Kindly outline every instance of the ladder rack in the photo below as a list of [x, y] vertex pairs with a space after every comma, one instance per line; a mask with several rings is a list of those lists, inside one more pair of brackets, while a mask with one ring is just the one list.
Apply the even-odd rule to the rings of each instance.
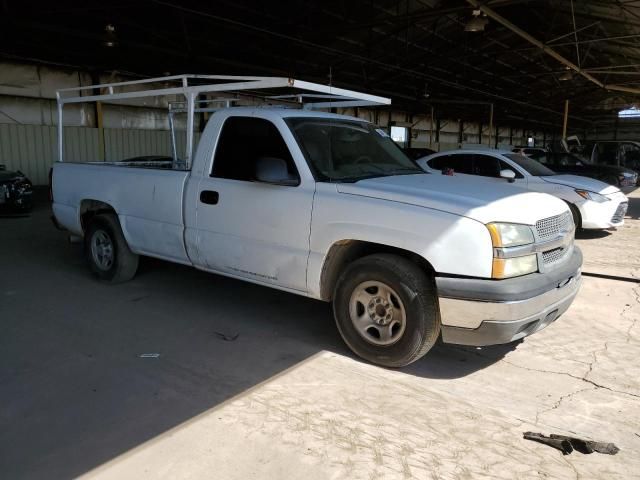
[[[383, 106], [392, 104], [390, 99], [355, 91], [283, 77], [204, 75], [179, 75], [76, 87], [61, 89], [56, 92], [58, 111], [58, 161], [63, 162], [63, 111], [65, 105], [92, 102], [100, 102], [172, 95], [185, 97], [183, 102], [173, 102], [176, 106], [169, 111], [175, 113], [179, 111], [187, 113], [187, 131], [185, 159], [187, 164], [191, 163], [193, 148], [193, 136], [194, 116], [196, 112], [212, 112], [221, 108], [232, 108], [237, 99], [228, 97], [200, 100], [198, 96], [210, 94], [224, 94], [247, 95], [269, 104], [307, 109], [322, 109], [344, 107]], [[220, 104], [222, 107], [209, 107], [208, 104]], [[185, 106], [177, 107], [178, 103]]]

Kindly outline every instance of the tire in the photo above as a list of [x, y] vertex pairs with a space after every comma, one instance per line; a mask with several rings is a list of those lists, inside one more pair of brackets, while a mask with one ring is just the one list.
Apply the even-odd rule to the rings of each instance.
[[139, 257], [130, 250], [125, 239], [117, 216], [113, 214], [99, 214], [92, 218], [85, 234], [85, 254], [91, 271], [101, 280], [112, 283], [119, 283], [127, 281], [134, 277], [138, 267]]
[[581, 215], [579, 210], [575, 205], [568, 203], [568, 205], [572, 214], [573, 219], [576, 230], [576, 232], [579, 232], [582, 228], [582, 222]]
[[[370, 362], [386, 367], [402, 367], [414, 362], [423, 356], [435, 345], [440, 333], [440, 316], [434, 281], [417, 265], [405, 258], [390, 254], [376, 254], [359, 259], [348, 265], [338, 280], [333, 294], [333, 310], [338, 329], [344, 341], [355, 354]], [[362, 318], [361, 323], [351, 318]]]

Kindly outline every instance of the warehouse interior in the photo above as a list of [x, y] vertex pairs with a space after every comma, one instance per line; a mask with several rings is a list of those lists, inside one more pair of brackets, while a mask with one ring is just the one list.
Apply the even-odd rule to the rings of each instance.
[[[569, 142], [640, 142], [640, 0], [318, 0], [266, 2], [248, 0], [32, 1], [0, 1], [0, 169], [19, 173], [33, 184], [34, 211], [0, 214], [0, 428], [0, 478], [317, 479], [503, 478], [640, 478], [640, 249], [640, 181], [615, 192], [625, 196], [624, 223], [588, 231], [575, 221], [575, 243], [584, 255], [582, 288], [570, 310], [546, 329], [512, 343], [478, 346], [437, 343], [425, 358], [401, 369], [379, 367], [354, 355], [335, 328], [331, 304], [242, 281], [141, 255], [137, 276], [128, 283], [104, 286], [85, 266], [88, 249], [82, 237], [61, 227], [52, 209], [51, 169], [61, 158], [60, 138], [64, 144], [64, 161], [116, 163], [129, 158], [168, 158], [189, 149], [188, 120], [167, 116], [173, 97], [78, 102], [66, 106], [61, 130], [57, 92], [99, 85], [79, 95], [113, 94], [113, 84], [158, 78], [155, 88], [168, 88], [179, 74], [291, 78], [391, 99], [389, 105], [337, 106], [326, 111], [368, 121], [406, 151], [443, 152], [466, 149], [500, 151], [528, 147], [563, 153]], [[529, 431], [572, 436], [616, 445], [616, 454], [570, 455], [522, 438]], [[194, 151], [214, 111], [195, 112], [192, 132]], [[238, 105], [265, 105], [248, 91], [224, 93]], [[383, 225], [386, 210], [373, 210], [360, 221]], [[132, 93], [145, 87], [127, 83], [120, 91]], [[292, 215], [293, 204], [280, 217]]]
[[[511, 0], [484, 2], [477, 31], [473, 31], [474, 2], [403, 1], [314, 2], [266, 4], [259, 2], [174, 3], [168, 2], [99, 2], [80, 7], [70, 1], [44, 5], [39, 2], [3, 2], [0, 98], [0, 161], [33, 176], [37, 184], [45, 184], [48, 167], [55, 160], [51, 137], [55, 123], [55, 91], [61, 88], [186, 73], [241, 75], [282, 76], [357, 89], [392, 98], [392, 107], [356, 113], [381, 125], [411, 129], [406, 135], [407, 145], [437, 149], [463, 144], [526, 144], [530, 137], [536, 145], [556, 145], [562, 137], [565, 105], [568, 101], [566, 135], [577, 135], [583, 140], [631, 139], [638, 127], [638, 118], [618, 116], [620, 111], [634, 109], [640, 89], [637, 79], [640, 63], [636, 44], [640, 19], [636, 2], [583, 1], [565, 2]], [[67, 118], [70, 126], [97, 129], [97, 113], [89, 109]], [[128, 135], [143, 135], [139, 130], [164, 130], [148, 111]], [[108, 107], [101, 122], [105, 129], [129, 129]], [[79, 130], [72, 134], [80, 152], [87, 153], [91, 148], [90, 131]], [[34, 156], [28, 148], [38, 148], [38, 164], [26, 165]], [[140, 154], [134, 145], [125, 154]]]

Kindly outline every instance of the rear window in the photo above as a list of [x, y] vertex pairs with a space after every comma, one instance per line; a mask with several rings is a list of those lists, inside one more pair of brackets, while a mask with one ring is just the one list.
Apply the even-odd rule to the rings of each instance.
[[544, 165], [538, 161], [532, 158], [519, 154], [505, 154], [504, 156], [515, 162], [519, 166], [525, 170], [530, 174], [534, 176], [551, 176], [556, 174], [555, 172]]

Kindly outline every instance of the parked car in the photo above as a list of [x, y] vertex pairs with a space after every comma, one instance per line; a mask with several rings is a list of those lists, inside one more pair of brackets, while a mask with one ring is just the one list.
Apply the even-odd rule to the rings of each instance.
[[626, 168], [632, 170], [640, 175], [640, 142], [634, 141], [617, 141], [598, 141], [585, 144], [582, 148], [581, 155], [585, 157], [590, 163], [601, 165], [608, 165]]
[[590, 163], [574, 154], [568, 153], [550, 153], [546, 154], [533, 154], [531, 157], [558, 173], [564, 173], [588, 177], [596, 179], [608, 184], [622, 188], [632, 187], [636, 185], [638, 180], [638, 174], [632, 170], [623, 167]]
[[416, 160], [425, 156], [430, 155], [437, 152], [434, 150], [426, 147], [422, 148], [408, 147], [402, 149], [407, 156], [413, 160]]
[[7, 170], [5, 165], [0, 165], [0, 212], [11, 212], [20, 213], [29, 212], [32, 208], [32, 202], [33, 190], [31, 181], [20, 171], [13, 171]]
[[58, 222], [76, 236], [83, 236], [88, 265], [97, 278], [109, 282], [123, 282], [135, 276], [139, 255], [148, 255], [331, 303], [337, 326], [346, 344], [358, 355], [377, 364], [397, 368], [423, 357], [440, 336], [445, 343], [480, 345], [505, 343], [520, 339], [549, 325], [568, 309], [581, 284], [582, 253], [574, 243], [574, 226], [568, 205], [553, 196], [525, 191], [507, 184], [493, 185], [426, 174], [397, 148], [386, 132], [361, 119], [303, 109], [238, 107], [216, 110], [202, 133], [190, 170], [139, 168], [130, 164], [112, 165], [56, 162], [53, 171], [53, 211]]
[[512, 153], [520, 153], [525, 155], [544, 154], [550, 153], [548, 149], [543, 147], [535, 147], [521, 146], [517, 146], [512, 149]]
[[535, 160], [525, 155], [508, 151], [466, 150], [459, 150], [435, 154], [418, 160], [417, 163], [428, 172], [439, 172], [451, 169], [458, 174], [482, 176], [495, 183], [509, 181], [528, 190], [551, 194], [563, 200], [570, 206], [576, 228], [593, 229], [604, 229], [617, 227], [623, 224], [629, 200], [618, 188], [590, 178], [578, 176], [558, 174]]

